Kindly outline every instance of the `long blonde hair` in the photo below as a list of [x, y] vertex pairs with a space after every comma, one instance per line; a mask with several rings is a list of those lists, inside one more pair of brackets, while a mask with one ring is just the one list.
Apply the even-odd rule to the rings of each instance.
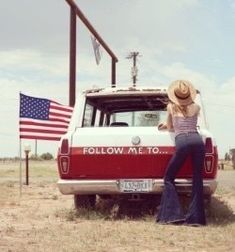
[[172, 107], [172, 112], [173, 114], [180, 113], [185, 117], [189, 116], [188, 115], [188, 105], [179, 105], [172, 102], [170, 102]]

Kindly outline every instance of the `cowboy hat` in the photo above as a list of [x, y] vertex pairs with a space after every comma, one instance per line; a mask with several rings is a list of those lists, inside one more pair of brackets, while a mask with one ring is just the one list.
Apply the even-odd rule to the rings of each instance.
[[188, 105], [192, 103], [195, 99], [197, 91], [196, 90], [191, 83], [191, 82], [184, 80], [177, 80], [173, 82], [172, 82], [169, 87], [167, 92], [168, 94], [169, 99], [174, 103], [178, 105]]

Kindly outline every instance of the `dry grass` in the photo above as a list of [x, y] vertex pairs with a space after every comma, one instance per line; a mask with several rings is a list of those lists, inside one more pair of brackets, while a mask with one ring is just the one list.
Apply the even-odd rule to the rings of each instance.
[[[57, 172], [56, 161], [35, 161], [29, 160], [29, 180], [33, 181], [42, 179], [45, 183], [45, 180], [52, 180], [52, 178], [55, 182], [57, 178]], [[1, 180], [5, 180], [9, 179], [14, 181], [15, 180], [19, 181], [20, 164], [17, 160], [17, 162], [5, 161], [6, 162], [0, 161], [0, 176]], [[25, 178], [25, 163], [23, 160], [21, 164], [22, 175], [23, 181]]]
[[31, 164], [30, 186], [23, 186], [21, 197], [19, 199], [18, 170], [18, 164], [1, 165], [0, 200], [0, 251], [56, 251], [60, 252], [64, 251], [108, 251], [118, 252], [151, 251], [233, 251], [235, 232], [235, 207], [234, 200], [235, 192], [221, 189], [212, 199], [211, 208], [207, 210], [208, 226], [198, 228], [183, 226], [161, 225], [155, 223], [154, 210], [145, 202], [134, 202], [103, 200], [99, 200], [94, 210], [87, 210], [81, 209], [77, 212], [73, 207], [73, 196], [60, 195], [55, 183], [57, 179], [56, 164], [52, 162], [36, 162]]
[[233, 165], [232, 161], [219, 160], [218, 164], [220, 169], [224, 168], [222, 169], [226, 170], [234, 170], [235, 169]]

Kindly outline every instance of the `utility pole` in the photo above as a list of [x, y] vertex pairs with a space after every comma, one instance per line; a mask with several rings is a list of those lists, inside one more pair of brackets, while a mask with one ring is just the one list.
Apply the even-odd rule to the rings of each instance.
[[[131, 75], [132, 79], [133, 87], [136, 87], [137, 78], [138, 70], [136, 64], [138, 55], [139, 56], [140, 56], [139, 52], [132, 52], [125, 58], [129, 59], [133, 59], [133, 65], [131, 71]], [[135, 126], [135, 113], [133, 110], [132, 115], [132, 126]]]
[[132, 78], [133, 87], [136, 87], [137, 78], [138, 70], [136, 64], [138, 55], [139, 56], [140, 56], [139, 52], [132, 52], [125, 58], [129, 59], [133, 59], [133, 65], [131, 70], [131, 74]]

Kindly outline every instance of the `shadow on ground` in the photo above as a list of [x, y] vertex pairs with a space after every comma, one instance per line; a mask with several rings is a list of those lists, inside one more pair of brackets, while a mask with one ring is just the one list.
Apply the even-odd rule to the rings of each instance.
[[[98, 199], [96, 205], [94, 209], [87, 209], [82, 208], [76, 209], [72, 209], [64, 213], [63, 216], [66, 220], [73, 221], [79, 218], [80, 219], [96, 220], [98, 219], [109, 220], [113, 220], [128, 219], [126, 220], [150, 219], [152, 220], [156, 218], [157, 212], [159, 208], [160, 201], [160, 197], [155, 197], [155, 198], [140, 200], [130, 201], [132, 200], [118, 199]], [[232, 209], [220, 198], [212, 197], [211, 202], [206, 207], [206, 211], [207, 221], [209, 225], [221, 226], [225, 226], [235, 222], [235, 215]], [[186, 213], [191, 198], [181, 198], [182, 205]]]
[[232, 223], [235, 223], [235, 214], [232, 208], [223, 200], [219, 198], [213, 197], [212, 197], [210, 206], [206, 208], [206, 209], [208, 224], [213, 225], [219, 226], [223, 226], [228, 225]]

